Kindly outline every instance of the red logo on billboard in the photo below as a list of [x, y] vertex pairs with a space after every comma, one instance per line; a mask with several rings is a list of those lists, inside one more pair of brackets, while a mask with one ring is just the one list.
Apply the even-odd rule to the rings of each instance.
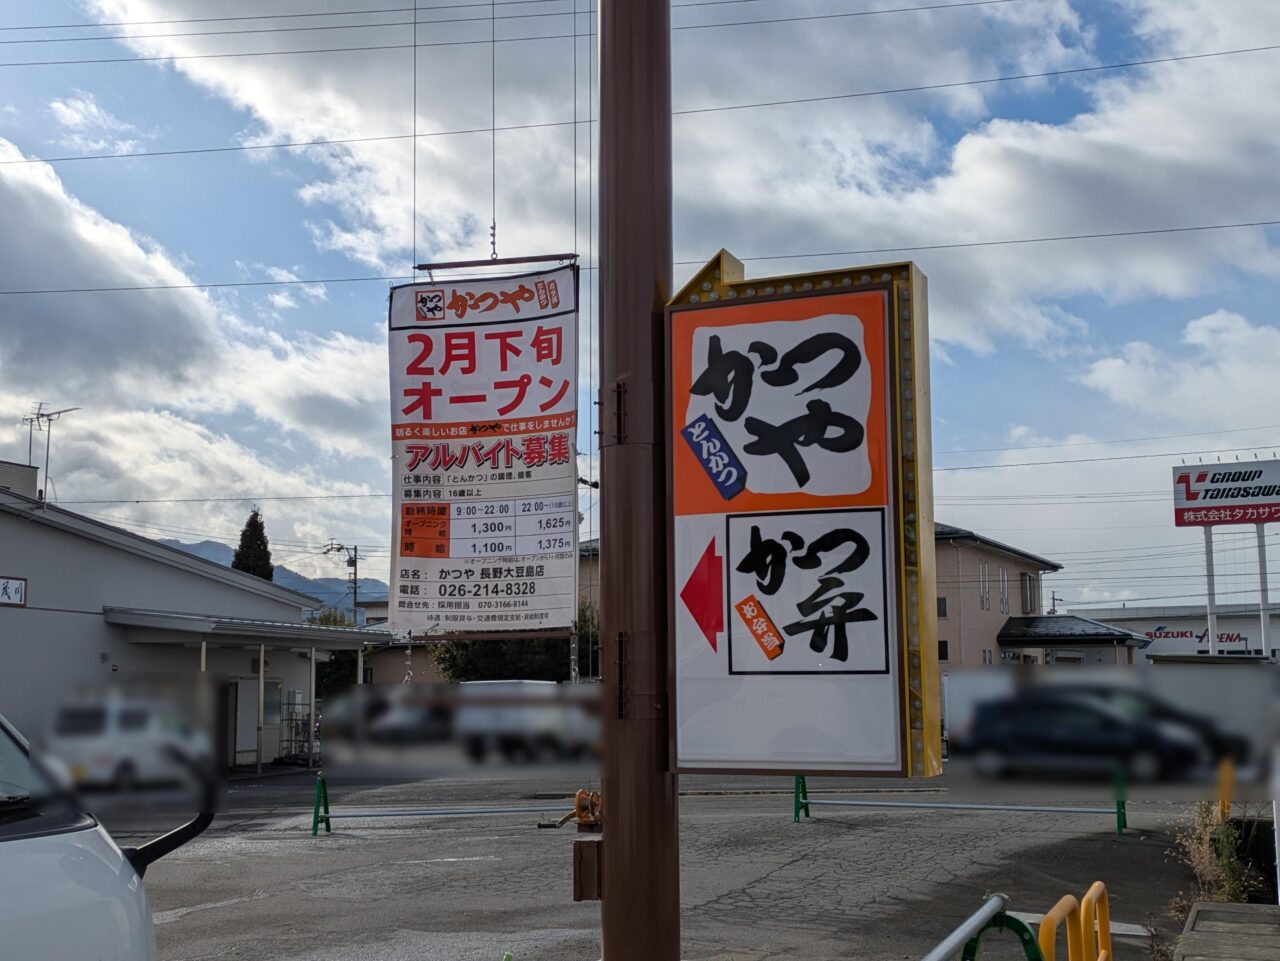
[[[1199, 499], [1200, 495], [1200, 491], [1193, 488], [1189, 472], [1179, 473], [1174, 485], [1182, 485], [1184, 492], [1184, 497], [1186, 501], [1195, 501]], [[1204, 483], [1208, 476], [1208, 472], [1202, 471], [1197, 473], [1195, 480], [1195, 485], [1200, 485]]]

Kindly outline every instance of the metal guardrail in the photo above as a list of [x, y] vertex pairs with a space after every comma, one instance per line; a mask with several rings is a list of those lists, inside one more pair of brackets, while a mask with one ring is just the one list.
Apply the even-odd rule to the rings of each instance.
[[576, 820], [580, 831], [599, 830], [601, 814], [601, 800], [599, 792], [577, 791], [572, 809], [564, 815], [564, 803], [501, 806], [462, 806], [412, 809], [362, 810], [330, 810], [327, 783], [322, 771], [316, 774], [311, 829], [312, 836], [317, 836], [322, 824], [326, 833], [332, 833], [331, 820], [343, 818], [364, 819], [384, 819], [418, 817], [462, 817], [509, 814], [543, 814], [551, 812], [563, 815], [556, 821], [540, 823], [538, 827], [560, 827], [571, 820]]
[[1009, 903], [1009, 897], [1003, 894], [995, 894], [924, 957], [920, 961], [950, 961], [974, 938], [980, 935], [994, 918], [1005, 911]]
[[971, 810], [1042, 813], [1103, 814], [1113, 815], [1115, 811], [1110, 807], [1084, 807], [954, 802], [903, 802], [868, 800], [824, 799], [809, 799], [805, 804], [809, 806], [820, 805], [860, 807], [924, 809]]
[[353, 818], [439, 817], [526, 813], [562, 812], [564, 805], [555, 806], [532, 806], [449, 808], [419, 809], [414, 810], [394, 809], [378, 811], [335, 811], [324, 815], [322, 819]]
[[371, 811], [334, 811], [330, 808], [326, 781], [322, 772], [317, 772], [315, 787], [311, 828], [312, 836], [316, 836], [322, 824], [326, 833], [331, 833], [331, 820], [343, 818], [364, 819], [387, 819], [411, 817], [449, 817], [527, 813], [538, 814], [563, 811], [564, 804], [554, 804], [508, 806], [444, 807], [440, 808], [402, 809]]
[[1063, 896], [1041, 920], [1037, 936], [1026, 923], [1006, 910], [1010, 899], [1004, 894], [993, 895], [976, 911], [922, 958], [922, 961], [952, 961], [960, 951], [962, 961], [977, 961], [983, 935], [992, 930], [1012, 932], [1018, 939], [1027, 961], [1055, 961], [1059, 931], [1065, 928], [1067, 944], [1067, 961], [1113, 961], [1108, 898], [1105, 884], [1099, 880], [1093, 884], [1080, 901], [1070, 894]]
[[1126, 784], [1123, 775], [1117, 772], [1113, 782], [1115, 802], [1113, 807], [1007, 804], [964, 802], [861, 800], [826, 798], [811, 798], [808, 792], [806, 775], [795, 775], [793, 790], [793, 821], [799, 823], [802, 811], [805, 817], [811, 817], [810, 807], [818, 805], [849, 807], [985, 811], [1072, 814], [1103, 814], [1115, 816], [1116, 835], [1122, 835], [1127, 826]]

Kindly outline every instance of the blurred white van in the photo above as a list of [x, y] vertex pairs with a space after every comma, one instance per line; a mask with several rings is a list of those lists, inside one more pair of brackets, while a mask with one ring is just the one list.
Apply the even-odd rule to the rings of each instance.
[[186, 781], [192, 763], [204, 765], [211, 761], [211, 746], [205, 733], [181, 717], [175, 709], [160, 702], [114, 697], [103, 701], [68, 705], [58, 711], [48, 745], [50, 753], [64, 763], [74, 785], [108, 786], [126, 790], [145, 784]]

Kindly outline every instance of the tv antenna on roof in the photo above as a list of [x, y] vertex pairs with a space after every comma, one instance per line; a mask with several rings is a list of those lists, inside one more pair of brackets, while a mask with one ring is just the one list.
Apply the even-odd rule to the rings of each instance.
[[49, 486], [49, 463], [51, 439], [51, 428], [52, 422], [60, 418], [63, 414], [83, 409], [78, 407], [67, 408], [55, 411], [46, 411], [44, 402], [37, 402], [31, 414], [23, 418], [22, 422], [29, 426], [29, 435], [28, 466], [32, 461], [32, 451], [33, 433], [37, 430], [46, 432], [46, 444], [44, 474], [44, 486], [39, 493], [39, 497], [42, 501], [47, 499], [44, 492]]

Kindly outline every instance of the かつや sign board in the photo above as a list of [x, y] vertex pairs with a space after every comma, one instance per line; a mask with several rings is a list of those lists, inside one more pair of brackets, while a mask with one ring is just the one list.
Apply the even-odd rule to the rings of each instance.
[[670, 630], [674, 684], [673, 737], [675, 769], [933, 775], [941, 771], [939, 722], [925, 278], [911, 263], [747, 281], [741, 263], [723, 251], [672, 302], [668, 310], [672, 568]]
[[392, 289], [389, 310], [394, 529], [389, 620], [393, 632], [434, 633], [570, 628], [577, 613], [577, 267], [566, 266], [525, 274], [401, 285]]

